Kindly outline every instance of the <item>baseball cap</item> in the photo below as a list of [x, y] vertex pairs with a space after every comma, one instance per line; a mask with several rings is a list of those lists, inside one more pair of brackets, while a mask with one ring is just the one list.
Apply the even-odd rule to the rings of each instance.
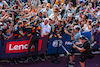
[[83, 34], [82, 36], [81, 34], [80, 39], [84, 40], [88, 40], [87, 39]]
[[84, 1], [80, 1], [80, 5], [82, 3], [84, 3]]

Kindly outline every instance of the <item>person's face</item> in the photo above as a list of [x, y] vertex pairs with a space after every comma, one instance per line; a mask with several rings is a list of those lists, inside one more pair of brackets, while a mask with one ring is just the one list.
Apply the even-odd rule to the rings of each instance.
[[86, 23], [83, 21], [81, 21], [81, 25], [84, 25]]
[[33, 11], [35, 9], [33, 5], [32, 4], [31, 8]]
[[84, 40], [80, 39], [79, 38], [80, 42], [84, 42], [82, 41]]
[[88, 21], [87, 24], [90, 25], [91, 25], [92, 21]]
[[7, 5], [5, 3], [4, 6], [5, 10], [7, 7]]
[[84, 16], [82, 16], [81, 21], [84, 21], [85, 20]]
[[92, 3], [89, 3], [89, 7], [91, 8], [92, 7]]
[[37, 14], [39, 15], [37, 16], [42, 17], [42, 14], [40, 13]]
[[46, 6], [47, 11], [49, 8], [49, 6]]
[[97, 23], [97, 27], [98, 25], [99, 27], [100, 23]]
[[68, 20], [71, 20], [72, 18], [73, 17], [69, 17], [68, 15]]
[[57, 16], [58, 16], [58, 11], [54, 11], [54, 15]]
[[41, 10], [42, 8], [42, 6], [38, 6], [38, 9]]
[[47, 14], [45, 10], [43, 13], [44, 16]]
[[53, 9], [57, 9], [57, 6], [53, 6]]
[[74, 28], [74, 32], [77, 33], [79, 31], [75, 29]]
[[94, 10], [93, 13], [96, 14], [96, 10]]
[[56, 23], [59, 25], [61, 25], [61, 22], [59, 21]]
[[69, 3], [69, 7], [72, 7], [71, 3], [70, 5]]
[[5, 15], [5, 11], [1, 11], [3, 12], [0, 14]]
[[45, 5], [48, 4], [44, 2], [43, 4]]
[[97, 28], [96, 24], [94, 27], [95, 28]]
[[25, 10], [25, 14], [28, 14], [28, 10]]
[[23, 27], [23, 23], [22, 22], [21, 27]]
[[46, 20], [44, 21], [45, 25], [48, 23], [48, 20]]
[[26, 24], [28, 23], [28, 20], [27, 20], [23, 23]]
[[51, 22], [53, 21], [49, 20], [49, 24], [53, 23]]
[[81, 3], [80, 6], [82, 7], [84, 4], [85, 3]]
[[19, 25], [19, 28], [23, 27], [23, 23]]
[[83, 14], [82, 13], [78, 14], [80, 15], [81, 18]]

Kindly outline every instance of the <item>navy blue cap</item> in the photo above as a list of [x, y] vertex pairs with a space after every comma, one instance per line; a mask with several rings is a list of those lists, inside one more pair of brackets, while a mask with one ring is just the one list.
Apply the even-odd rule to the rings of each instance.
[[84, 3], [84, 1], [80, 1], [80, 3]]

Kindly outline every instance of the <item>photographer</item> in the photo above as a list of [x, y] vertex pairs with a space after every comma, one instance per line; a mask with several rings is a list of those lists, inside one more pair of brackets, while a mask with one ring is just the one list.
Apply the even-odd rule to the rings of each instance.
[[[86, 37], [82, 35], [82, 37], [81, 35], [79, 40], [82, 42], [83, 47], [82, 45], [82, 48], [79, 47], [75, 45], [74, 44], [73, 48], [77, 49], [81, 52], [80, 63], [81, 67], [85, 67], [85, 60], [88, 58], [92, 59], [91, 58], [93, 57], [90, 46], [90, 43]], [[78, 45], [78, 44], [77, 43], [77, 45]]]

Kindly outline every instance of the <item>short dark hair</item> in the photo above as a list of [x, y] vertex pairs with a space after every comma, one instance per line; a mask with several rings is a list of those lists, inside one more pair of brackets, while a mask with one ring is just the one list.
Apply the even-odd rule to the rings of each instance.
[[48, 19], [52, 21], [52, 19], [50, 18]]

